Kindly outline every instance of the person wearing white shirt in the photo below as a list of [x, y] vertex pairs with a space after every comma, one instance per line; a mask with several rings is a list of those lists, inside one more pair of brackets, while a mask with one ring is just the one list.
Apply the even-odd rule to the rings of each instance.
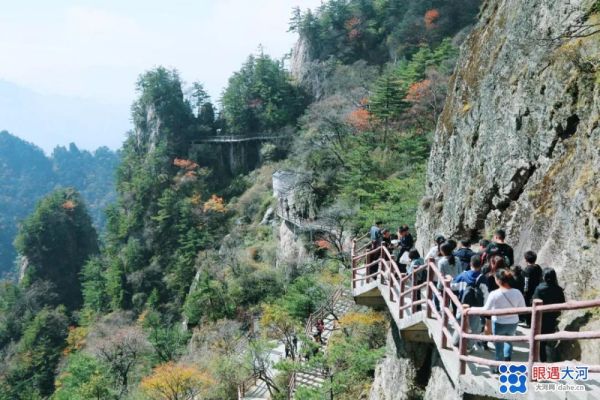
[[[525, 300], [522, 294], [519, 290], [511, 288], [510, 283], [513, 275], [506, 269], [499, 269], [494, 276], [496, 283], [499, 288], [490, 292], [483, 307], [473, 309], [490, 310], [497, 310], [511, 308], [525, 307]], [[519, 318], [517, 314], [512, 315], [491, 316], [492, 326], [492, 331], [493, 335], [511, 336], [515, 335]], [[513, 347], [511, 342], [495, 342], [495, 359], [498, 361], [511, 361]]]
[[425, 260], [434, 259], [437, 264], [438, 259], [441, 257], [440, 252], [440, 247], [446, 240], [444, 236], [442, 235], [437, 235], [434, 240], [436, 244], [430, 248], [425, 258]]

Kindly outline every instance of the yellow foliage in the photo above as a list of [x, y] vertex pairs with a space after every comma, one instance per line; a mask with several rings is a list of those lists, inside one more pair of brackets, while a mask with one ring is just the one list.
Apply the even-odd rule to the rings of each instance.
[[385, 321], [383, 314], [373, 311], [369, 311], [365, 313], [361, 312], [351, 312], [346, 314], [340, 318], [339, 323], [342, 327], [347, 326], [371, 326], [384, 323]]
[[210, 199], [206, 202], [204, 204], [203, 208], [204, 212], [212, 211], [221, 213], [225, 212], [225, 206], [223, 198], [217, 196], [213, 194]]
[[66, 341], [66, 346], [62, 354], [67, 355], [73, 352], [81, 349], [85, 344], [88, 331], [87, 327], [80, 327], [70, 326], [68, 334]]
[[211, 376], [198, 370], [194, 367], [169, 362], [156, 367], [151, 375], [143, 379], [140, 385], [143, 392], [152, 400], [199, 400], [203, 398], [210, 385], [215, 383]]
[[198, 206], [201, 202], [201, 195], [199, 194], [195, 194], [191, 197], [190, 201], [194, 206]]

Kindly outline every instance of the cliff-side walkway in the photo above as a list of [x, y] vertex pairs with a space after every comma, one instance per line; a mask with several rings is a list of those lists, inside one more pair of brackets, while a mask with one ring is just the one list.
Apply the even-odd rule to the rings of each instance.
[[[446, 371], [456, 390], [455, 398], [461, 398], [466, 394], [508, 399], [600, 399], [600, 366], [583, 364], [577, 360], [559, 363], [540, 363], [539, 358], [539, 348], [541, 340], [580, 340], [600, 338], [600, 331], [572, 332], [563, 331], [552, 334], [541, 334], [541, 316], [543, 312], [586, 309], [600, 309], [600, 299], [587, 301], [572, 301], [560, 304], [544, 305], [537, 299], [531, 307], [488, 311], [469, 310], [468, 306], [462, 305], [450, 287], [450, 278], [443, 277], [433, 262], [414, 270], [412, 274], [402, 274], [388, 250], [384, 246], [371, 251], [368, 243], [359, 247], [354, 240], [352, 254], [352, 292], [356, 303], [382, 309], [388, 309], [405, 341], [432, 342], [437, 348]], [[518, 314], [532, 314], [532, 329], [519, 328], [516, 336], [483, 335], [476, 333], [469, 333], [468, 318], [455, 318], [452, 308], [462, 308], [465, 314], [484, 316]], [[494, 352], [485, 350], [469, 353], [467, 344], [469, 339], [489, 342], [508, 341], [515, 343], [512, 362], [499, 362], [494, 360]], [[532, 371], [551, 371], [553, 367], [563, 371], [566, 367], [571, 371], [588, 371], [588, 380], [577, 379], [539, 380], [534, 382]], [[547, 383], [553, 383], [557, 389], [560, 385], [583, 385], [586, 391], [544, 391], [540, 389]], [[495, 375], [491, 371], [491, 367], [505, 365], [509, 368], [525, 369], [524, 373]], [[427, 280], [418, 284], [418, 273], [426, 273]], [[443, 289], [439, 290], [434, 282], [443, 282]], [[453, 337], [459, 337], [458, 347], [453, 344]], [[440, 312], [436, 306], [434, 297], [442, 306]]]

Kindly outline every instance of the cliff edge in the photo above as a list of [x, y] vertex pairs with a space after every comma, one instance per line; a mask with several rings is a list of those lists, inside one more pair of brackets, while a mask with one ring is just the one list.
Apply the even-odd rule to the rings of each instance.
[[540, 264], [555, 267], [570, 298], [598, 295], [592, 284], [600, 279], [600, 269], [592, 268], [600, 258], [600, 151], [600, 32], [600, 3], [596, 0], [489, 0], [483, 4], [479, 21], [463, 45], [442, 114], [438, 122], [427, 172], [427, 191], [417, 216], [418, 249], [427, 249], [435, 233], [472, 238], [489, 237], [495, 228], [502, 227], [507, 230], [509, 243], [514, 246], [517, 263], [521, 262], [523, 252], [529, 249], [538, 250]]

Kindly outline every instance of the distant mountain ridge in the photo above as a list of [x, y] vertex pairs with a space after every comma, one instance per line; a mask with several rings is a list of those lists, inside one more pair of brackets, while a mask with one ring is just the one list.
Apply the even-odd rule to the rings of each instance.
[[73, 143], [68, 148], [60, 146], [55, 148], [50, 157], [46, 157], [42, 149], [5, 131], [0, 131], [0, 275], [13, 271], [13, 265], [16, 253], [12, 244], [20, 223], [34, 208], [36, 203], [45, 195], [57, 187], [75, 187], [81, 194], [100, 234], [105, 224], [104, 209], [115, 200], [114, 177], [119, 160], [119, 154], [105, 147], [99, 148], [93, 152], [81, 150]]
[[120, 105], [107, 104], [87, 99], [55, 95], [44, 95], [4, 80], [0, 80], [0, 130], [5, 130], [35, 143], [48, 153], [57, 145], [67, 145], [72, 142], [77, 142], [81, 148], [93, 149], [106, 145], [112, 148], [118, 148], [124, 139], [126, 131], [131, 127], [128, 107]]

